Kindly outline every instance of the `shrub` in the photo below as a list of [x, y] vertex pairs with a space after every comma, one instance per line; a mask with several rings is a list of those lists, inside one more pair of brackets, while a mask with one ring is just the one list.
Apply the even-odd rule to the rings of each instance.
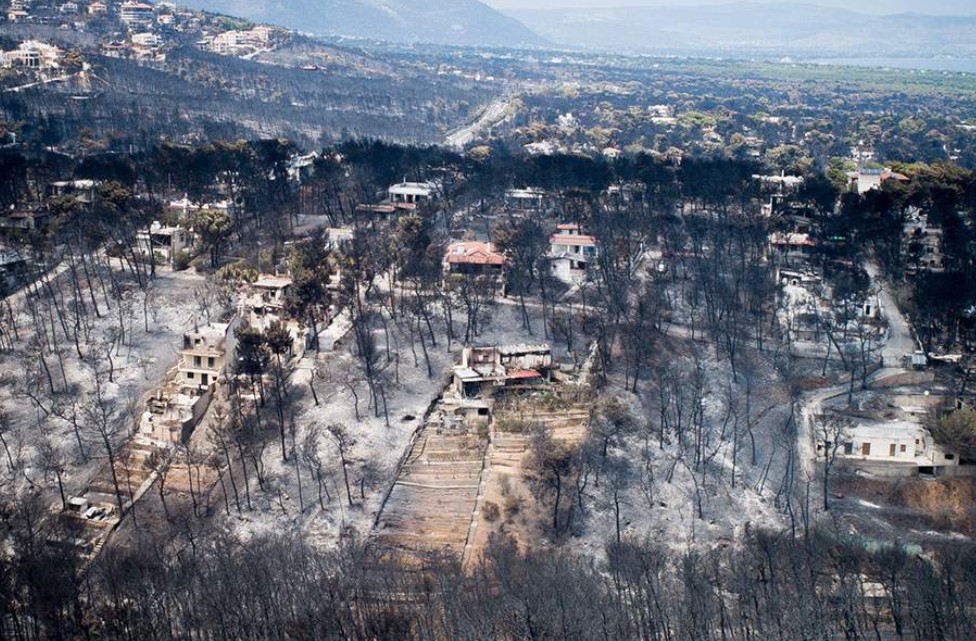
[[500, 507], [495, 503], [490, 501], [486, 501], [483, 506], [482, 511], [482, 515], [485, 521], [492, 523], [498, 520], [500, 516]]

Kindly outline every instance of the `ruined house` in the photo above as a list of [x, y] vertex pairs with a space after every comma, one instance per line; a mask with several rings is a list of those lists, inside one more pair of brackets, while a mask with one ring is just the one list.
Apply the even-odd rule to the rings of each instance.
[[232, 323], [215, 323], [184, 334], [182, 348], [179, 353], [177, 381], [183, 391], [192, 395], [202, 395], [211, 390], [224, 374], [226, 364], [234, 352], [234, 330], [239, 323], [236, 317]]
[[294, 281], [289, 277], [273, 275], [261, 275], [256, 282], [244, 286], [239, 298], [239, 316], [248, 326], [264, 332], [273, 322], [278, 322], [288, 330], [292, 338], [292, 355], [301, 357], [310, 341], [314, 339], [308, 330], [296, 319], [290, 317], [286, 310], [287, 298]]
[[153, 253], [159, 261], [172, 266], [176, 263], [177, 257], [183, 252], [190, 249], [194, 242], [194, 236], [191, 232], [179, 226], [166, 226], [157, 221], [153, 221], [148, 229], [144, 229], [136, 231], [136, 243], [139, 250], [147, 254]]
[[460, 363], [454, 367], [452, 390], [458, 398], [474, 398], [485, 395], [489, 395], [496, 389], [518, 384], [528, 384], [548, 380], [552, 364], [551, 346], [545, 344], [533, 345], [518, 345], [473, 347], [467, 347], [462, 350]]

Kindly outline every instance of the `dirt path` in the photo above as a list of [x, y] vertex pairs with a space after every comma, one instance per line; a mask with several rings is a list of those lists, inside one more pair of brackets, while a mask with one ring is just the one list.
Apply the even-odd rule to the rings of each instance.
[[415, 443], [384, 507], [373, 533], [373, 538], [380, 546], [407, 556], [421, 557], [427, 554], [446, 553], [460, 556], [468, 539], [472, 513], [475, 509], [479, 492], [487, 442], [485, 435], [467, 426], [454, 427], [444, 422], [444, 418], [435, 411]]
[[511, 536], [523, 551], [535, 547], [543, 536], [539, 524], [548, 520], [547, 511], [538, 503], [528, 481], [531, 475], [531, 435], [526, 431], [502, 431], [501, 427], [519, 424], [529, 427], [541, 426], [548, 430], [554, 440], [576, 446], [584, 442], [591, 412], [591, 403], [588, 395], [579, 395], [579, 387], [568, 385], [559, 391], [555, 402], [537, 402], [527, 399], [498, 412], [493, 420], [490, 432], [490, 440], [481, 489], [471, 521], [471, 536], [462, 556], [462, 562], [469, 567], [480, 559], [493, 534]]

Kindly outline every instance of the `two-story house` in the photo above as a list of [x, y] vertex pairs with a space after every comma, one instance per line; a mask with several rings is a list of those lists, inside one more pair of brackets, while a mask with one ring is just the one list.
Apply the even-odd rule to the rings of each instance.
[[561, 281], [568, 284], [578, 284], [585, 279], [588, 266], [597, 258], [599, 249], [596, 237], [581, 233], [579, 225], [575, 224], [561, 224], [550, 238], [550, 247], [549, 258], [552, 274]]
[[181, 387], [199, 395], [207, 392], [223, 375], [228, 358], [233, 355], [235, 345], [234, 332], [237, 322], [236, 318], [232, 323], [215, 323], [184, 334], [182, 348], [179, 353], [178, 372], [177, 379]]

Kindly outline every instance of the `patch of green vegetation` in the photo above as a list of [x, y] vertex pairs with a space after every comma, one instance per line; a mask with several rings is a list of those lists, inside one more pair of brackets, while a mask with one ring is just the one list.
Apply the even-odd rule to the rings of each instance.
[[697, 111], [690, 111], [680, 115], [679, 119], [682, 124], [686, 126], [690, 126], [702, 128], [713, 128], [717, 123], [716, 117]]
[[254, 23], [245, 19], [221, 15], [218, 19], [220, 25], [228, 30], [248, 30], [255, 27]]
[[530, 426], [529, 422], [522, 419], [514, 418], [505, 418], [503, 419], [497, 419], [495, 426], [498, 432], [510, 434], [521, 434], [526, 432]]
[[659, 71], [670, 71], [707, 76], [774, 81], [829, 84], [851, 88], [889, 93], [902, 92], [911, 94], [976, 93], [976, 75], [960, 72], [937, 72], [925, 70], [900, 69], [896, 70], [865, 67], [795, 63], [778, 63], [759, 61], [733, 61], [702, 59], [666, 59], [657, 61]]

